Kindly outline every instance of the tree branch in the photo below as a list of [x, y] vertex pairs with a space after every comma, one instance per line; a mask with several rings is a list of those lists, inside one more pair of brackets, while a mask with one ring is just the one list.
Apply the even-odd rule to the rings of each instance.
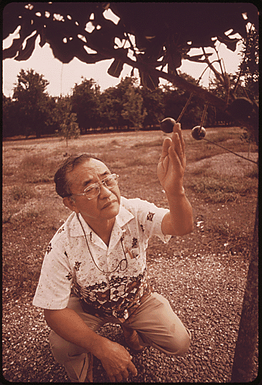
[[[162, 78], [170, 82], [179, 88], [189, 91], [190, 93], [194, 93], [204, 100], [209, 104], [211, 104], [216, 107], [222, 111], [227, 115], [231, 117], [231, 115], [227, 111], [227, 103], [223, 100], [214, 95], [207, 90], [199, 86], [189, 82], [182, 78], [176, 75], [167, 73], [156, 69], [148, 65], [131, 59], [126, 56], [122, 53], [116, 51], [115, 49], [114, 57], [133, 67], [138, 69], [142, 72], [156, 76], [159, 78]], [[245, 127], [250, 131], [257, 143], [258, 143], [258, 127], [257, 116], [253, 117], [255, 118], [245, 120], [234, 117], [234, 121], [237, 121], [241, 126]]]
[[138, 69], [143, 72], [153, 74], [151, 75], [157, 76], [171, 82], [176, 86], [185, 90], [189, 91], [190, 93], [193, 92], [198, 95], [209, 103], [217, 107], [222, 110], [225, 110], [226, 106], [226, 102], [212, 94], [207, 90], [199, 86], [195, 85], [176, 75], [167, 73], [153, 68], [146, 64], [139, 62], [133, 60], [123, 55], [119, 54], [116, 49], [114, 57], [120, 59], [126, 64], [130, 65], [130, 66]]

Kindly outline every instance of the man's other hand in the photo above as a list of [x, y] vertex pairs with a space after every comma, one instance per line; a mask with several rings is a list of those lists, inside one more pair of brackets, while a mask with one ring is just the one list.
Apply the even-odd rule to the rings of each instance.
[[98, 358], [100, 359], [103, 366], [111, 382], [118, 382], [127, 379], [130, 373], [137, 376], [137, 370], [135, 366], [132, 361], [132, 357], [125, 348], [121, 345], [112, 341], [105, 339], [102, 347], [102, 354], [100, 354]]

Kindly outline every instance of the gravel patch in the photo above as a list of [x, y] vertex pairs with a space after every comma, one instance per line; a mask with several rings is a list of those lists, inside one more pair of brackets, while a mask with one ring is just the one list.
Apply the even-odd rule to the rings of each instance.
[[[165, 296], [182, 321], [192, 334], [192, 342], [188, 353], [181, 357], [168, 356], [151, 347], [132, 357], [138, 371], [138, 376], [129, 378], [128, 382], [177, 383], [224, 383], [230, 381], [249, 261], [248, 252], [254, 221], [256, 201], [252, 193], [239, 197], [236, 201], [223, 204], [200, 201], [200, 195], [189, 189], [189, 199], [193, 208], [195, 220], [194, 232], [182, 238], [172, 238], [166, 246], [154, 238], [148, 247], [148, 266], [150, 281], [155, 291]], [[50, 350], [48, 339], [50, 330], [45, 321], [42, 310], [32, 306], [32, 300], [45, 249], [54, 233], [69, 213], [62, 205], [50, 184], [36, 183], [36, 194], [28, 204], [22, 200], [16, 202], [10, 198], [10, 188], [16, 185], [17, 174], [14, 170], [24, 151], [33, 155], [43, 151], [47, 154], [57, 151], [54, 158], [60, 161], [67, 148], [57, 139], [48, 140], [21, 141], [16, 143], [6, 142], [7, 151], [5, 156], [6, 168], [3, 195], [4, 218], [3, 225], [3, 260], [4, 264], [2, 310], [2, 373], [7, 381], [19, 383], [29, 382], [36, 383], [69, 383], [65, 369], [55, 361]], [[115, 172], [121, 174], [120, 187], [123, 195], [129, 198], [138, 196], [165, 208], [167, 203], [164, 195], [156, 182], [154, 158], [158, 151], [149, 152], [154, 155], [151, 161], [147, 150], [142, 158], [145, 165], [140, 165], [141, 152], [136, 151], [136, 144], [162, 140], [163, 133], [139, 132], [134, 133], [121, 133], [90, 136], [70, 141], [70, 148], [77, 147], [79, 151], [99, 150], [98, 157], [105, 151], [108, 163], [114, 162]], [[187, 164], [187, 182], [202, 171], [224, 175], [241, 176], [253, 172], [255, 165], [231, 154], [227, 153]], [[107, 324], [100, 330], [100, 334], [125, 345], [121, 329], [118, 325]], [[108, 380], [100, 361], [94, 358], [94, 383], [104, 383]], [[123, 169], [124, 161], [121, 152], [130, 160], [129, 167]], [[254, 380], [257, 375], [258, 360], [256, 355], [254, 363]], [[30, 218], [39, 213], [40, 223]], [[256, 160], [258, 154], [250, 153], [251, 159]], [[190, 137], [190, 130], [184, 134]], [[35, 199], [39, 195], [39, 202]]]
[[[143, 352], [133, 356], [133, 361], [138, 370], [138, 375], [129, 379], [128, 382], [172, 382], [213, 382], [222, 383], [229, 382], [233, 363], [235, 344], [236, 344], [248, 266], [248, 259], [242, 254], [219, 252], [206, 254], [201, 252], [187, 252], [180, 246], [174, 246], [172, 251], [158, 251], [158, 241], [154, 247], [154, 255], [149, 260], [149, 273], [151, 284], [155, 290], [166, 297], [170, 302], [172, 307], [185, 325], [192, 332], [192, 342], [188, 353], [181, 357], [173, 357], [160, 352], [153, 348], [146, 348]], [[25, 294], [21, 299], [12, 301], [3, 301], [3, 374], [6, 380], [13, 382], [69, 382], [64, 368], [54, 361], [49, 346], [48, 339], [49, 329], [44, 320], [42, 310], [31, 306], [32, 297]], [[119, 343], [125, 345], [121, 329], [118, 325], [107, 324], [100, 330], [101, 334]], [[103, 383], [108, 381], [106, 374], [100, 362], [94, 358], [94, 382]]]
[[[244, 177], [248, 173], [253, 171], [257, 167], [255, 164], [237, 156], [231, 153], [226, 153], [218, 155], [210, 157], [212, 158], [207, 158], [191, 163], [187, 164], [187, 172], [195, 172], [198, 170], [206, 170], [211, 169], [213, 174], [215, 172], [219, 174], [231, 176]], [[258, 159], [258, 153], [255, 152], [248, 154], [248, 152], [238, 152], [238, 154], [256, 162]]]

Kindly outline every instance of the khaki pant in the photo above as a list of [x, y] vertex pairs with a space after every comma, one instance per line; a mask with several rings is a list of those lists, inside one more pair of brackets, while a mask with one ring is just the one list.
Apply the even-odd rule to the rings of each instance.
[[[126, 326], [137, 331], [141, 346], [151, 346], [164, 352], [171, 355], [182, 355], [188, 350], [190, 342], [190, 335], [180, 320], [172, 310], [168, 301], [161, 295], [157, 293], [152, 293], [141, 305], [136, 311], [124, 324]], [[71, 381], [74, 382], [84, 382], [89, 365], [89, 356], [86, 350], [65, 340], [59, 336], [53, 331], [50, 332], [50, 343], [53, 354], [55, 358], [59, 363], [63, 364]], [[74, 310], [94, 332], [106, 323], [119, 323], [117, 319], [107, 318], [98, 318], [83, 312], [79, 299], [77, 297], [71, 296], [69, 302], [68, 307]]]

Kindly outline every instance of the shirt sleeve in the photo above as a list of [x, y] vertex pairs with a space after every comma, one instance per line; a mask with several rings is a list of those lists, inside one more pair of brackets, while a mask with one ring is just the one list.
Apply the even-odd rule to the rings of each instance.
[[43, 262], [39, 281], [33, 301], [33, 305], [41, 308], [53, 310], [63, 309], [67, 306], [71, 292], [72, 274], [66, 252], [61, 250], [50, 243]]
[[161, 227], [162, 221], [164, 217], [170, 210], [163, 208], [158, 208], [155, 204], [139, 199], [134, 199], [135, 207], [136, 211], [137, 219], [145, 237], [148, 239], [153, 236], [158, 236], [165, 244], [169, 241], [172, 236], [170, 235], [164, 235]]

